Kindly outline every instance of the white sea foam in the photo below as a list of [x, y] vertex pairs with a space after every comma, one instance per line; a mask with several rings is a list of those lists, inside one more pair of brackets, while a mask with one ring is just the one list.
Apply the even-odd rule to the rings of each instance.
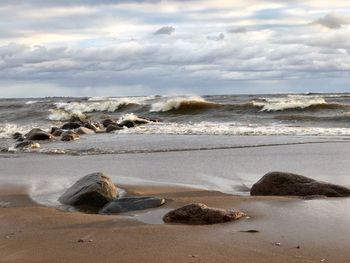
[[151, 122], [143, 118], [138, 117], [138, 116], [133, 113], [128, 113], [123, 115], [119, 118], [118, 123], [120, 123], [127, 120], [134, 121], [143, 121], [148, 123]]
[[151, 105], [151, 107], [150, 111], [153, 112], [165, 112], [178, 109], [185, 104], [188, 105], [193, 105], [194, 108], [196, 104], [200, 106], [201, 105], [206, 105], [204, 104], [210, 105], [210, 104], [214, 105], [214, 103], [209, 102], [202, 98], [197, 96], [192, 96], [190, 97], [179, 97], [169, 98], [163, 101], [158, 102]]
[[23, 134], [28, 132], [33, 128], [36, 126], [32, 125], [22, 125], [20, 126], [16, 124], [10, 123], [3, 123], [5, 124], [0, 124], [0, 138], [11, 138], [11, 137], [14, 133], [19, 132]]
[[31, 100], [33, 101], [28, 101], [24, 104], [28, 105], [35, 104], [41, 101]]
[[186, 135], [190, 134], [197, 135], [272, 135], [280, 135], [315, 136], [319, 135], [328, 136], [350, 136], [350, 128], [333, 128], [311, 127], [289, 126], [276, 124], [274, 125], [249, 125], [231, 122], [229, 123], [202, 122], [198, 123], [149, 123], [148, 125], [140, 126], [130, 129], [125, 129], [118, 132], [121, 133], [148, 134], [161, 134]]
[[73, 114], [79, 115], [82, 114], [81, 112], [69, 113], [63, 110], [57, 109], [51, 109], [50, 111], [49, 109], [50, 115], [48, 117], [49, 120], [56, 121], [62, 121], [69, 120]]
[[262, 98], [263, 101], [253, 101], [253, 105], [257, 107], [261, 107], [261, 111], [280, 111], [288, 109], [298, 109], [296, 108], [302, 109], [315, 105], [327, 104], [327, 103], [323, 97], [319, 96], [313, 96], [293, 95], [289, 95], [285, 97], [271, 98]]

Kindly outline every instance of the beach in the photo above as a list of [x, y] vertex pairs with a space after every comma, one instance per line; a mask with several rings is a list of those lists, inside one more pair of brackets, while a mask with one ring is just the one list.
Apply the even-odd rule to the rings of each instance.
[[[249, 197], [249, 188], [266, 173], [272, 171], [283, 171], [294, 172], [320, 180], [349, 187], [350, 152], [348, 147], [349, 143], [346, 137], [326, 137], [224, 136], [194, 136], [150, 135], [129, 135], [127, 142], [129, 152], [122, 151], [103, 154], [90, 154], [4, 153], [0, 154], [1, 180], [0, 210], [1, 256], [0, 262], [69, 262], [73, 261], [98, 262], [206, 262], [347, 262], [350, 257], [348, 245], [350, 241], [349, 222], [350, 200], [345, 198], [319, 198], [308, 200], [292, 197]], [[104, 215], [88, 214], [70, 210], [58, 203], [57, 199], [67, 187], [86, 174], [101, 171], [111, 177], [114, 183], [128, 195], [148, 195], [165, 197], [168, 203], [158, 208], [118, 215]], [[172, 209], [186, 204], [198, 202], [224, 209], [238, 209], [249, 216], [237, 221], [223, 224], [199, 226], [162, 223], [162, 216]], [[113, 149], [123, 148], [123, 144], [104, 135], [99, 135], [99, 144], [109, 140], [115, 142]], [[257, 233], [239, 232], [256, 229]], [[74, 150], [74, 142], [68, 147]]]

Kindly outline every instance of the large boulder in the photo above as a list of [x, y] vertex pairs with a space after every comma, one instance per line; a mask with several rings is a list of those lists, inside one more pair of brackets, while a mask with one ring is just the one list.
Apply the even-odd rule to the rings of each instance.
[[256, 183], [255, 183], [251, 189], [251, 195], [265, 195], [272, 196], [270, 195], [285, 196], [311, 196], [320, 195], [330, 197], [345, 197], [350, 196], [350, 189], [345, 187], [315, 180], [307, 177], [295, 174], [290, 173], [278, 172], [271, 172], [266, 174]]
[[169, 212], [163, 217], [163, 221], [169, 223], [199, 224], [201, 225], [205, 224], [209, 224], [222, 223], [236, 220], [246, 215], [239, 211], [219, 209], [217, 208], [212, 208], [205, 205], [205, 204], [198, 203], [196, 204], [190, 204], [177, 209], [173, 210]]
[[99, 213], [104, 214], [113, 214], [126, 212], [130, 211], [141, 210], [158, 207], [164, 204], [166, 199], [157, 197], [142, 196], [140, 197], [128, 197], [117, 199], [114, 200], [109, 203], [106, 204], [99, 212]]
[[33, 129], [25, 135], [26, 139], [29, 140], [47, 140], [51, 139], [52, 135], [38, 128], [35, 128]]
[[76, 183], [66, 190], [66, 192], [58, 199], [62, 204], [75, 206], [88, 207], [94, 207], [101, 208], [107, 203], [113, 200], [118, 196], [118, 192], [116, 187], [113, 183], [110, 178], [102, 173], [93, 173], [80, 178]]

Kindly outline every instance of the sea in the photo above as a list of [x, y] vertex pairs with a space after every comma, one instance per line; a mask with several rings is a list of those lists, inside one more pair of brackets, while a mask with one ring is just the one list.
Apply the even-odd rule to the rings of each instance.
[[156, 96], [134, 97], [87, 97], [81, 98], [59, 97], [52, 97], [33, 99], [0, 99], [0, 138], [10, 138], [15, 131], [24, 133], [35, 127], [49, 130], [53, 126], [58, 126], [68, 120], [73, 114], [78, 115], [85, 114], [92, 120], [99, 121], [109, 117], [118, 120], [129, 119], [133, 120], [144, 117], [159, 120], [159, 122], [153, 122], [130, 129], [125, 128], [117, 133], [126, 134], [167, 134], [186, 135], [191, 134], [204, 135], [301, 135], [350, 136], [350, 93], [344, 93], [338, 94], [331, 93], [327, 94], [284, 94], [262, 95], [228, 95], [206, 96]]

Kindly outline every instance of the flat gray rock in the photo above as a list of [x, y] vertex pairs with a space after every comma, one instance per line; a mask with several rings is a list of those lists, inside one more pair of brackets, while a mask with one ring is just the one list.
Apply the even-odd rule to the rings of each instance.
[[256, 183], [252, 186], [251, 191], [251, 195], [256, 195], [269, 196], [273, 195], [280, 196], [316, 196], [339, 197], [346, 197], [350, 196], [350, 189], [345, 187], [315, 180], [307, 177], [295, 174], [290, 173], [278, 172], [270, 172], [265, 175]]
[[130, 211], [141, 210], [158, 207], [164, 204], [166, 199], [162, 198], [149, 196], [143, 196], [141, 197], [128, 197], [117, 199], [114, 200], [104, 206], [99, 212], [99, 213], [104, 214], [113, 214], [126, 212]]
[[76, 183], [66, 190], [66, 191], [58, 200], [63, 204], [75, 206], [96, 207], [100, 208], [117, 197], [118, 195], [117, 188], [113, 183], [110, 178], [102, 173], [93, 173], [80, 178]]
[[173, 210], [169, 212], [163, 217], [163, 221], [167, 223], [173, 223], [194, 224], [201, 225], [210, 224], [223, 223], [233, 221], [245, 216], [245, 214], [239, 211], [230, 210], [226, 210], [222, 209], [209, 207], [204, 204], [198, 203], [194, 204], [190, 204], [177, 209]]

